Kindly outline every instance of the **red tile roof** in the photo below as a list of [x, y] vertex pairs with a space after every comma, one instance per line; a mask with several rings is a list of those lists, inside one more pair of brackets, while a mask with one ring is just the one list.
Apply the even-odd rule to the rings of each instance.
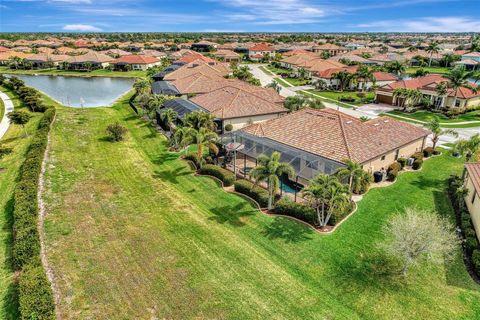
[[191, 63], [195, 61], [200, 60], [209, 63], [215, 63], [215, 60], [214, 60], [199, 53], [195, 53], [197, 52], [193, 53], [187, 54], [174, 62], [176, 63], [182, 63], [186, 64]]
[[376, 81], [397, 81], [397, 77], [394, 75], [390, 73], [378, 71], [379, 72], [373, 72], [373, 76], [375, 77]]
[[469, 175], [470, 179], [471, 179], [476, 191], [480, 193], [480, 163], [466, 163], [465, 166]]
[[274, 52], [275, 50], [274, 48], [264, 43], [258, 43], [249, 48], [249, 51], [255, 51], [253, 52], [260, 51], [269, 51]]
[[113, 61], [112, 60], [112, 64], [151, 64], [159, 62], [159, 59], [155, 57], [151, 56], [143, 55], [125, 55], [121, 57]]
[[427, 136], [430, 132], [411, 124], [386, 117], [381, 117], [365, 122], [343, 113], [330, 109], [315, 110], [311, 109], [304, 109], [278, 118], [251, 125], [241, 130], [247, 133], [262, 137], [339, 162], [350, 159], [361, 164], [377, 158], [396, 149], [423, 138]]

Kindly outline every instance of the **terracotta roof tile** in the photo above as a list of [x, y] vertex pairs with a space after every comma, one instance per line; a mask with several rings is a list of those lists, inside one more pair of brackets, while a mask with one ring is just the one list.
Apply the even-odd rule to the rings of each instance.
[[155, 57], [151, 56], [143, 55], [125, 55], [111, 62], [113, 64], [151, 64], [159, 62], [159, 59]]

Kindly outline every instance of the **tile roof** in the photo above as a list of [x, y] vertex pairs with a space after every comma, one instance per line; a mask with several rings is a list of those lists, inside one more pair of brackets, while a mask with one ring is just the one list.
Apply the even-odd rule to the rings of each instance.
[[241, 130], [247, 133], [262, 137], [339, 162], [350, 159], [359, 163], [364, 163], [391, 151], [427, 136], [429, 132], [417, 126], [386, 117], [380, 117], [366, 122], [332, 109], [315, 110], [311, 109], [304, 109], [278, 118], [251, 125]]
[[160, 60], [157, 58], [152, 56], [142, 55], [125, 55], [111, 62], [113, 64], [151, 64], [158, 63]]
[[477, 189], [477, 192], [480, 192], [480, 163], [466, 163], [465, 166], [470, 178], [472, 181], [475, 188], [476, 191]]
[[358, 66], [347, 66], [349, 67], [336, 68], [332, 68], [317, 72], [317, 76], [320, 78], [325, 79], [331, 79], [335, 73], [343, 71], [350, 73], [350, 74], [354, 74], [357, 72], [358, 68]]
[[394, 75], [390, 73], [378, 71], [379, 72], [373, 72], [373, 76], [375, 77], [376, 81], [397, 81], [398, 78]]
[[174, 62], [177, 63], [181, 63], [185, 64], [192, 63], [192, 62], [200, 60], [204, 62], [211, 63], [215, 63], [215, 60], [212, 59], [201, 54], [196, 52], [194, 52], [184, 55], [179, 59]]
[[328, 43], [324, 43], [326, 44], [321, 44], [314, 46], [313, 45], [313, 49], [318, 50], [346, 50], [346, 48], [344, 47], [339, 46], [334, 44]]
[[92, 51], [83, 55], [71, 56], [68, 58], [67, 62], [72, 63], [83, 63], [87, 62], [100, 63], [110, 62], [115, 59], [109, 56], [104, 54]]
[[249, 51], [274, 51], [276, 50], [272, 47], [264, 43], [258, 43], [248, 48]]
[[208, 93], [196, 96], [189, 100], [205, 109], [217, 117], [223, 119], [245, 117], [277, 113], [285, 113], [288, 111], [281, 106], [265, 99], [260, 95], [253, 93], [246, 89], [233, 86], [226, 86], [210, 92]]
[[231, 71], [228, 64], [216, 63], [215, 65], [211, 65], [207, 63], [200, 61], [196, 61], [196, 62], [184, 65], [181, 67], [165, 75], [164, 80], [168, 80], [170, 81], [183, 78], [196, 73], [201, 73], [207, 76], [218, 76], [222, 77], [230, 73]]
[[328, 69], [335, 68], [339, 68], [346, 67], [345, 65], [339, 62], [332, 60], [315, 59], [315, 60], [308, 61], [302, 66], [312, 72], [317, 73]]

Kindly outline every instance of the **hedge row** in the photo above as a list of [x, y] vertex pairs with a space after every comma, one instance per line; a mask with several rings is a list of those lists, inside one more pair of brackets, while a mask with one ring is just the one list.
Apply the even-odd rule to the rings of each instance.
[[301, 203], [299, 203], [285, 199], [280, 199], [276, 204], [274, 211], [277, 215], [278, 214], [294, 217], [298, 219], [308, 223], [312, 225], [316, 225], [318, 220], [315, 210], [311, 207]]
[[230, 186], [234, 183], [235, 177], [233, 173], [225, 169], [215, 165], [210, 164], [206, 164], [201, 167], [199, 171], [200, 174], [208, 175], [213, 176], [217, 178], [222, 181], [224, 186]]
[[20, 270], [19, 293], [20, 314], [22, 319], [54, 319], [54, 302], [50, 285], [42, 266], [40, 259], [40, 240], [37, 227], [38, 215], [38, 203], [37, 196], [39, 180], [44, 153], [46, 148], [49, 130], [55, 114], [55, 108], [48, 108], [44, 113], [26, 154], [25, 160], [20, 169], [19, 180], [16, 187], [14, 196], [13, 253], [13, 262], [16, 270]]
[[261, 207], [264, 208], [268, 206], [268, 191], [264, 189], [259, 186], [255, 186], [252, 182], [245, 180], [237, 180], [234, 184], [234, 189], [235, 191], [246, 195], [258, 202]]

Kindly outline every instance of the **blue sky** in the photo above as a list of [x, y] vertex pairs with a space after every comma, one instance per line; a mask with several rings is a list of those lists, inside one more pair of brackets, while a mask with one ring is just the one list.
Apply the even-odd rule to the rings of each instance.
[[274, 32], [334, 32], [347, 31], [351, 32], [378, 31], [421, 32], [480, 32], [480, 0], [393, 0], [386, 1], [354, 0], [173, 0], [6, 0], [0, 0], [0, 31], [105, 31], [110, 32], [133, 31], [156, 31], [237, 32], [267, 31]]

